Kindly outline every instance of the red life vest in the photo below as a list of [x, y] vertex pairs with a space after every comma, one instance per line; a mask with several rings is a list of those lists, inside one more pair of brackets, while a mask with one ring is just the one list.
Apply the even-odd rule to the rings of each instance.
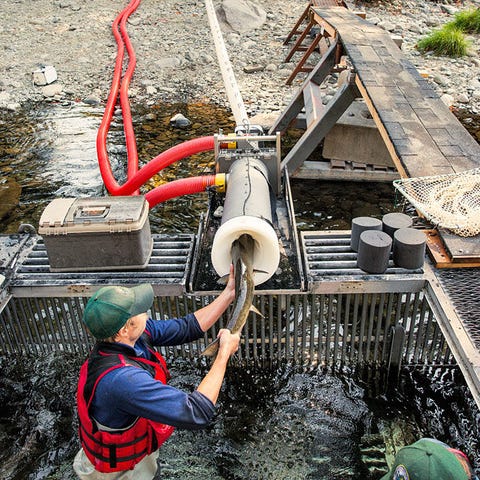
[[165, 384], [169, 378], [169, 373], [165, 361], [161, 355], [152, 349], [151, 352], [153, 360], [148, 360], [123, 353], [124, 347], [118, 344], [110, 344], [102, 341], [94, 349], [89, 358], [81, 367], [77, 395], [77, 402], [79, 421], [79, 433], [81, 444], [86, 455], [97, 471], [104, 473], [123, 471], [133, 469], [145, 456], [154, 452], [164, 443], [174, 431], [174, 427], [138, 417], [132, 425], [126, 429], [114, 431], [100, 431], [89, 413], [89, 409], [98, 383], [103, 376], [114, 369], [129, 366], [134, 366], [149, 371], [155, 379]]

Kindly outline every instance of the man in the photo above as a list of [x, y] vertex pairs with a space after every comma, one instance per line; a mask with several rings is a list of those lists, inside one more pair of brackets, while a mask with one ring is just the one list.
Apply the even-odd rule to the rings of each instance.
[[381, 480], [478, 480], [465, 454], [458, 450], [451, 448], [447, 445], [437, 440], [429, 438], [423, 438], [409, 446], [402, 448], [395, 457], [394, 465], [388, 474], [384, 476]]
[[98, 341], [81, 369], [77, 395], [81, 448], [74, 460], [74, 469], [81, 480], [113, 479], [118, 480], [145, 480], [153, 478], [157, 469], [158, 448], [172, 433], [175, 427], [187, 429], [199, 429], [208, 425], [214, 416], [216, 403], [230, 356], [238, 350], [239, 335], [222, 328], [219, 333], [220, 344], [218, 353], [209, 371], [193, 393], [187, 393], [166, 385], [169, 375], [165, 361], [152, 347], [177, 345], [198, 339], [215, 323], [235, 297], [234, 280], [232, 270], [226, 288], [212, 303], [183, 318], [162, 321], [149, 319], [147, 313], [153, 303], [154, 294], [151, 285], [145, 284], [130, 288], [109, 286], [102, 288], [91, 297], [85, 308], [83, 320], [87, 328]]

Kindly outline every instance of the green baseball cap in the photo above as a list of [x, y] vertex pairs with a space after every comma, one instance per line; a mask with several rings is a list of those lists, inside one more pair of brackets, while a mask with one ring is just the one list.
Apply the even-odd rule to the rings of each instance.
[[130, 317], [147, 312], [153, 303], [154, 295], [152, 286], [149, 284], [142, 284], [130, 288], [119, 286], [109, 286], [99, 289], [88, 301], [83, 314], [83, 321], [95, 338], [100, 339], [105, 339], [114, 335], [122, 328]]
[[464, 454], [458, 451], [451, 449], [445, 444], [434, 439], [424, 438], [410, 445], [402, 448], [396, 455], [394, 464], [388, 474], [384, 476], [381, 480], [470, 480], [476, 477], [466, 472], [471, 468], [466, 457], [463, 459], [459, 457]]

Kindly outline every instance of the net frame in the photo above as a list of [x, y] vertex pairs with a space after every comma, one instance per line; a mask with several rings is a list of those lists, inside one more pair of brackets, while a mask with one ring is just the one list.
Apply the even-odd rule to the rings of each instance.
[[467, 237], [478, 235], [480, 231], [480, 168], [457, 173], [394, 180], [393, 185], [422, 215], [434, 225], [447, 229], [460, 236]]

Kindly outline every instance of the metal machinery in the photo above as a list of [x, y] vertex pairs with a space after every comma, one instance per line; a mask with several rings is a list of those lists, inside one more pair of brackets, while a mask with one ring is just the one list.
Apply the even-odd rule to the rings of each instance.
[[[299, 287], [300, 270], [298, 243], [289, 188], [282, 181], [280, 173], [280, 135], [252, 135], [241, 132], [233, 135], [215, 135], [214, 147], [217, 173], [227, 173], [225, 194], [213, 193], [199, 240], [197, 252], [202, 266], [206, 265], [210, 256], [212, 266], [207, 271], [216, 271], [220, 277], [228, 273], [230, 262], [230, 249], [232, 242], [243, 233], [249, 233], [255, 241], [254, 267], [256, 271], [254, 278], [255, 284], [265, 284], [277, 271], [280, 263], [287, 263], [290, 270], [296, 271], [296, 281], [289, 277], [288, 282]], [[194, 280], [197, 286], [201, 285], [201, 279]]]

